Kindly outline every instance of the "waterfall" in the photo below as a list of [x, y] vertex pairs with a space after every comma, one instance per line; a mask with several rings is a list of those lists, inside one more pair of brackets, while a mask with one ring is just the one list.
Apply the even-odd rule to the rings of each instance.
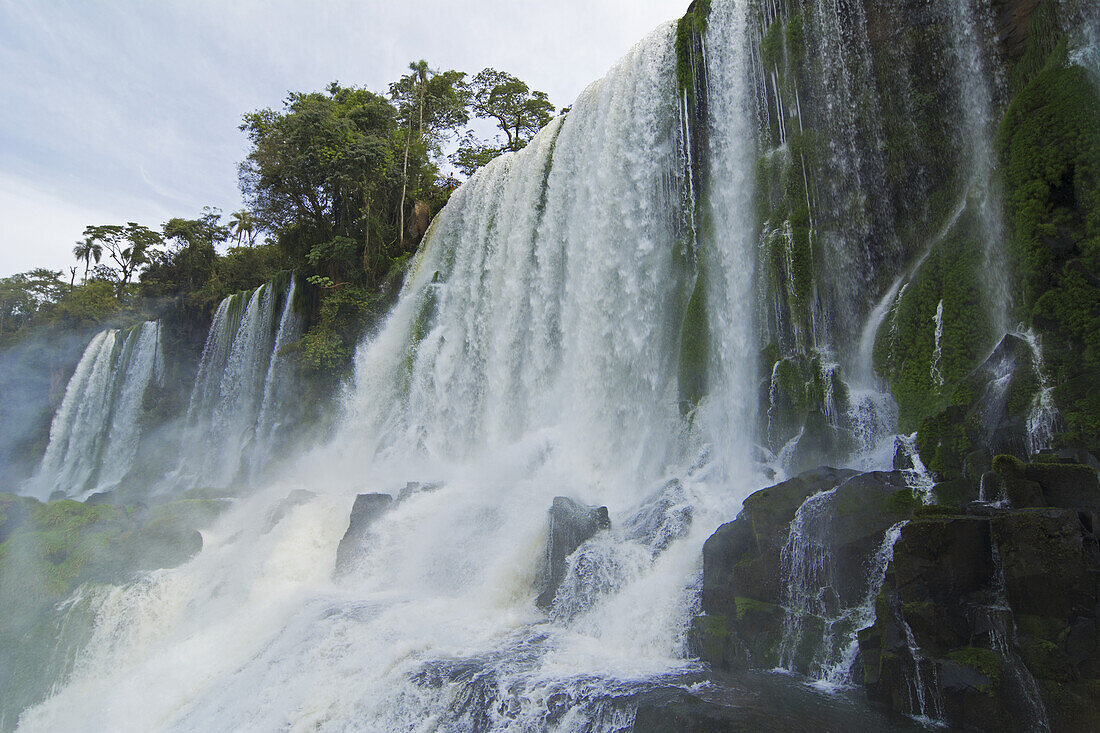
[[958, 0], [947, 4], [953, 12], [949, 24], [957, 78], [958, 105], [962, 115], [961, 133], [963, 145], [961, 169], [967, 192], [977, 210], [983, 257], [981, 276], [986, 304], [994, 331], [994, 343], [1008, 330], [1010, 306], [1008, 266], [1005, 251], [1005, 237], [1001, 198], [993, 148], [995, 130], [999, 117], [997, 102], [1003, 84], [998, 69], [987, 62], [994, 55], [995, 33], [987, 0]]
[[[819, 621], [827, 616], [836, 615], [840, 602], [835, 589], [830, 533], [832, 514], [831, 501], [837, 488], [812, 495], [800, 506], [790, 524], [788, 538], [781, 552], [782, 577], [786, 583], [783, 596], [784, 614], [783, 636], [779, 652], [780, 666], [787, 671], [809, 671], [798, 660], [806, 655], [803, 647], [809, 621]], [[814, 667], [819, 667], [817, 656], [821, 650], [815, 648], [810, 656]]]
[[1032, 366], [1038, 383], [1038, 387], [1026, 420], [1026, 431], [1027, 453], [1031, 455], [1052, 448], [1054, 435], [1059, 426], [1060, 416], [1053, 397], [1053, 387], [1046, 372], [1039, 338], [1032, 329], [1028, 329], [1019, 334], [1029, 347], [1032, 359]]
[[[101, 610], [100, 627], [120, 629], [92, 648], [68, 685], [23, 718], [26, 727], [280, 728], [307, 719], [322, 728], [406, 729], [427, 722], [441, 729], [621, 729], [633, 719], [632, 695], [693, 667], [684, 642], [697, 595], [698, 558], [703, 542], [761, 482], [750, 459], [755, 403], [754, 277], [755, 239], [751, 210], [755, 149], [747, 3], [732, 0], [714, 4], [698, 84], [711, 114], [686, 118], [677, 79], [674, 24], [665, 25], [641, 42], [521, 151], [499, 157], [455, 191], [420, 247], [392, 313], [356, 354], [354, 384], [345, 394], [343, 422], [332, 442], [307, 452], [226, 514], [195, 561], [128, 589]], [[197, 485], [231, 482], [269, 420], [264, 401], [282, 391], [271, 361], [291, 334], [273, 323], [289, 313], [272, 286], [221, 303], [204, 350], [189, 407], [180, 476]], [[543, 545], [547, 508], [559, 494], [608, 508], [612, 529], [595, 537], [572, 558], [558, 606], [548, 617], [535, 607], [531, 590]], [[358, 491], [385, 491], [401, 498], [370, 530], [354, 570], [333, 578], [332, 561]], [[268, 527], [262, 519], [293, 489], [316, 493]], [[170, 684], [158, 668], [164, 659], [184, 660], [189, 672]], [[682, 400], [683, 370], [698, 369], [701, 391]], [[272, 693], [265, 706], [241, 705], [258, 688]], [[141, 679], [156, 681], [137, 707], [132, 691]], [[410, 479], [438, 485], [432, 490], [398, 492]], [[70, 716], [94, 708], [96, 720]], [[705, 151], [707, 171], [690, 150]]]
[[941, 389], [944, 384], [944, 379], [940, 363], [942, 357], [943, 321], [943, 300], [940, 298], [933, 320], [935, 326], [934, 339], [934, 344], [930, 366], [930, 382], [937, 389]]
[[65, 394], [51, 425], [49, 441], [38, 472], [28, 483], [29, 493], [45, 498], [59, 491], [72, 498], [114, 488], [125, 478], [139, 449], [144, 396], [147, 388], [161, 377], [163, 360], [161, 352], [159, 321], [148, 321], [124, 331], [109, 329], [96, 334], [88, 344], [66, 388]]
[[233, 294], [222, 300], [215, 313], [204, 347], [189, 402], [174, 482], [192, 486], [201, 485], [226, 486], [249, 477], [258, 477], [267, 462], [280, 448], [285, 437], [285, 412], [291, 402], [292, 366], [282, 351], [302, 334], [303, 320], [293, 309], [295, 280], [291, 277], [264, 284], [252, 291]]
[[[699, 559], [703, 544], [769, 476], [820, 463], [882, 469], [898, 445], [912, 463], [904, 478], [927, 505], [934, 487], [909, 435], [895, 444], [899, 407], [875, 369], [876, 342], [896, 347], [902, 302], [930, 290], [918, 273], [972, 205], [979, 207], [991, 310], [1007, 314], [990, 134], [999, 92], [985, 67], [986, 17], [966, 3], [954, 4], [948, 49], [958, 91], [966, 192], [951, 189], [934, 213], [941, 232], [914, 214], [904, 252], [890, 195], [880, 196], [888, 157], [870, 37], [884, 22], [869, 23], [863, 2], [800, 2], [806, 72], [791, 78], [785, 3], [712, 0], [704, 29], [664, 24], [639, 43], [522, 149], [493, 159], [454, 192], [420, 244], [393, 309], [355, 352], [352, 381], [338, 394], [336, 427], [323, 445], [293, 445], [297, 374], [288, 353], [304, 332], [291, 277], [222, 299], [214, 314], [180, 430], [179, 457], [162, 490], [250, 486], [203, 534], [203, 551], [181, 567], [158, 571], [95, 597], [95, 631], [70, 677], [20, 719], [25, 730], [627, 730], [640, 697], [700, 672], [685, 643], [702, 585]], [[860, 536], [860, 583], [840, 584], [833, 489], [810, 496], [796, 511], [781, 557], [786, 584], [781, 664], [828, 689], [850, 686], [859, 631], [869, 625], [904, 521]], [[104, 331], [87, 347], [58, 412], [41, 475], [74, 493], [123, 480], [141, 431], [141, 393], [158, 375], [156, 323], [135, 332]], [[550, 532], [546, 512], [560, 496], [606, 510], [610, 523], [569, 553], [550, 609], [538, 608], [534, 591]], [[921, 314], [922, 376], [947, 390], [952, 301], [934, 293], [935, 320]], [[943, 717], [930, 665], [896, 608], [912, 652], [913, 715]], [[384, 515], [347, 536], [352, 506], [365, 494], [389, 494]], [[1035, 405], [1037, 441], [1043, 434], [1045, 381]], [[350, 544], [356, 562], [336, 573], [336, 556]], [[763, 38], [777, 42], [765, 59]]]

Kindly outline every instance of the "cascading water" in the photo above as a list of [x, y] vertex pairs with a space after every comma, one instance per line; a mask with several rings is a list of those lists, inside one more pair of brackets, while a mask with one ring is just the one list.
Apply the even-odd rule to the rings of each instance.
[[[752, 384], [752, 225], [741, 213], [751, 205], [752, 149], [746, 3], [715, 2], [707, 44], [708, 104], [725, 116], [705, 120], [711, 185], [696, 209], [687, 132], [676, 77], [675, 33], [666, 25], [641, 43], [522, 151], [493, 161], [455, 193], [423, 244], [392, 315], [357, 357], [356, 385], [347, 398], [345, 426], [332, 444], [303, 457], [281, 482], [242, 502], [209, 531], [203, 553], [187, 565], [130, 588], [101, 611], [100, 627], [120, 629], [108, 645], [95, 643], [65, 689], [23, 717], [26, 728], [73, 725], [78, 699], [95, 695], [100, 718], [81, 717], [76, 727], [265, 728], [299, 725], [377, 729], [545, 727], [569, 730], [619, 728], [633, 719], [630, 697], [691, 666], [684, 648], [702, 542], [759, 482], [749, 461]], [[248, 447], [235, 431], [255, 424], [273, 345], [273, 294], [264, 288], [221, 304], [204, 353], [188, 416], [196, 433], [217, 435], [202, 446]], [[591, 575], [568, 574], [550, 621], [533, 607], [531, 591], [548, 507], [561, 492], [609, 509], [613, 528], [582, 547], [570, 562], [600, 568]], [[332, 560], [355, 491], [401, 486], [409, 478], [442, 481], [443, 486], [403, 497], [371, 530], [353, 571], [333, 581]], [[686, 428], [678, 389], [691, 292], [702, 287], [710, 336], [691, 347], [704, 356], [706, 381]], [[298, 486], [319, 493], [268, 529], [258, 518]], [[187, 658], [188, 678], [169, 683], [159, 660]], [[135, 710], [131, 691], [139, 679], [162, 679]], [[206, 475], [228, 480], [236, 469], [204, 461]], [[697, 213], [707, 226], [696, 235], [690, 224]], [[261, 707], [252, 695], [260, 689], [272, 692]]]
[[29, 493], [45, 497], [56, 491], [75, 497], [114, 488], [125, 478], [138, 451], [143, 413], [143, 397], [148, 386], [160, 378], [163, 367], [160, 339], [160, 324], [155, 321], [148, 321], [125, 331], [111, 329], [98, 333], [89, 343], [66, 389], [65, 395], [51, 425], [50, 438], [37, 475], [28, 481]]
[[1032, 366], [1038, 382], [1038, 387], [1026, 420], [1026, 434], [1027, 450], [1030, 455], [1052, 447], [1054, 435], [1059, 423], [1060, 416], [1053, 399], [1053, 388], [1046, 373], [1041, 346], [1035, 332], [1029, 329], [1020, 334], [1030, 349], [1032, 360]]
[[838, 488], [811, 495], [799, 508], [790, 524], [787, 540], [781, 552], [782, 576], [786, 586], [783, 594], [784, 612], [783, 632], [779, 650], [779, 665], [785, 671], [807, 674], [820, 689], [833, 690], [850, 685], [859, 648], [858, 633], [875, 621], [875, 601], [883, 585], [888, 565], [892, 561], [894, 547], [906, 522], [898, 522], [886, 529], [874, 552], [866, 560], [866, 576], [862, 579], [860, 595], [846, 604], [838, 590], [839, 571], [834, 554], [835, 535], [833, 529]]
[[966, 190], [977, 208], [983, 253], [982, 283], [985, 289], [986, 305], [995, 334], [995, 340], [1008, 331], [1010, 307], [1008, 268], [1005, 259], [1005, 238], [1002, 207], [993, 147], [994, 133], [998, 119], [996, 108], [1001, 83], [997, 70], [986, 61], [994, 56], [995, 34], [987, 3], [980, 0], [961, 0], [948, 4], [953, 14], [949, 25], [957, 75], [958, 104], [962, 114], [963, 166]]
[[226, 486], [236, 481], [258, 476], [268, 461], [283, 445], [286, 413], [291, 399], [292, 365], [281, 351], [300, 336], [303, 320], [293, 309], [295, 283], [293, 276], [287, 280], [268, 283], [250, 292], [234, 294], [224, 299], [216, 310], [203, 351], [189, 403], [175, 481], [192, 486], [201, 485]]
[[[751, 490], [764, 484], [758, 464], [774, 458], [779, 474], [795, 468], [796, 453], [813, 443], [822, 460], [880, 469], [894, 452], [898, 407], [874, 369], [876, 339], [896, 341], [899, 303], [921, 289], [917, 273], [974, 200], [991, 244], [1000, 247], [989, 139], [995, 92], [985, 85], [981, 13], [960, 7], [959, 33], [951, 40], [961, 95], [974, 93], [962, 147], [975, 151], [967, 192], [913, 265], [900, 274], [903, 253], [888, 200], [871, 195], [887, 174], [867, 19], [859, 3], [802, 3], [809, 81], [792, 79], [779, 57], [794, 54], [795, 35], [779, 3], [712, 0], [706, 32], [690, 50], [690, 89], [679, 86], [677, 34], [671, 25], [657, 29], [519, 152], [495, 159], [460, 188], [434, 222], [415, 259], [393, 312], [356, 356], [354, 384], [344, 393], [343, 420], [330, 443], [287, 460], [277, 476], [262, 474], [284, 439], [294, 383], [283, 352], [301, 335], [293, 280], [226, 298], [218, 307], [195, 379], [174, 487], [249, 483], [258, 486], [205, 531], [203, 551], [192, 562], [158, 572], [95, 599], [96, 628], [72, 675], [21, 721], [25, 729], [620, 730], [630, 726], [639, 696], [696, 670], [684, 642], [700, 588], [699, 548]], [[799, 648], [813, 646], [804, 670], [825, 687], [847, 686], [856, 654], [856, 634], [872, 616], [901, 526], [880, 527], [862, 550], [875, 546], [849, 608], [829, 596], [831, 492], [813, 496], [799, 508], [785, 552], [788, 622], [783, 663], [792, 668]], [[611, 525], [576, 548], [564, 563], [564, 578], [547, 613], [535, 608], [533, 586], [545, 550], [546, 511], [560, 494], [608, 509]], [[332, 572], [356, 494], [389, 491], [397, 498], [365, 532], [346, 571]], [[926, 662], [903, 618], [915, 667], [913, 715], [941, 717]], [[81, 391], [101, 382], [100, 351], [115, 352], [118, 334], [101, 334], [72, 378]], [[901, 445], [912, 465], [905, 478], [926, 504], [933, 500], [930, 473], [920, 463], [912, 435]], [[58, 414], [58, 452], [80, 421], [75, 397]], [[779, 405], [792, 381], [812, 408], [792, 421]], [[773, 217], [759, 213], [760, 188], [783, 189]], [[816, 152], [835, 175], [814, 182], [807, 158]], [[935, 320], [938, 347], [949, 309], [942, 298]], [[767, 449], [755, 452], [758, 423]], [[869, 313], [867, 293], [883, 293]]]

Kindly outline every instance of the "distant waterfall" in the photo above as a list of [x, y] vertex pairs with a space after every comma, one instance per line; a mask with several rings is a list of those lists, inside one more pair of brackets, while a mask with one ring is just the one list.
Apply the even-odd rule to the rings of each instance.
[[112, 329], [99, 332], [88, 345], [66, 389], [65, 395], [51, 425], [49, 442], [38, 473], [31, 481], [32, 492], [44, 497], [61, 490], [66, 496], [79, 496], [97, 489], [106, 490], [114, 487], [126, 477], [139, 448], [145, 389], [162, 375], [163, 363], [159, 321], [149, 321], [124, 331]]
[[206, 340], [189, 402], [175, 480], [187, 486], [208, 485], [223, 487], [259, 472], [276, 449], [285, 427], [282, 412], [290, 402], [293, 367], [282, 350], [301, 335], [304, 319], [294, 311], [295, 278], [288, 276], [260, 286], [254, 290], [234, 294], [222, 300], [216, 311]]

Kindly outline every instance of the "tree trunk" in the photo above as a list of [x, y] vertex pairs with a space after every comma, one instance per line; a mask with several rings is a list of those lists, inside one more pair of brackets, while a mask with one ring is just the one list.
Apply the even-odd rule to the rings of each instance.
[[365, 196], [365, 218], [364, 251], [362, 264], [364, 273], [369, 273], [370, 243], [370, 205], [371, 201], [369, 196]]
[[399, 241], [401, 249], [404, 249], [404, 230], [405, 226], [404, 217], [404, 207], [407, 189], [408, 173], [408, 159], [411, 140], [412, 129], [410, 124], [407, 136], [404, 154], [402, 190], [399, 206]]

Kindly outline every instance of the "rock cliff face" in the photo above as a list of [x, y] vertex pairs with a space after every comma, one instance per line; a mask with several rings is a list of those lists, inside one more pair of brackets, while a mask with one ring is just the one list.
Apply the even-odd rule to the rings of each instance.
[[868, 473], [821, 468], [751, 495], [737, 519], [721, 527], [704, 546], [701, 612], [691, 627], [695, 652], [715, 669], [729, 671], [782, 667], [825, 683], [863, 687], [869, 697], [896, 712], [974, 730], [1095, 730], [1100, 724], [1100, 639], [1097, 635], [1100, 579], [1100, 485], [1091, 466], [1038, 461], [1029, 463], [999, 455], [982, 483], [987, 502], [961, 497], [954, 482], [940, 482], [932, 494], [941, 503], [925, 504], [907, 485], [905, 472]]

